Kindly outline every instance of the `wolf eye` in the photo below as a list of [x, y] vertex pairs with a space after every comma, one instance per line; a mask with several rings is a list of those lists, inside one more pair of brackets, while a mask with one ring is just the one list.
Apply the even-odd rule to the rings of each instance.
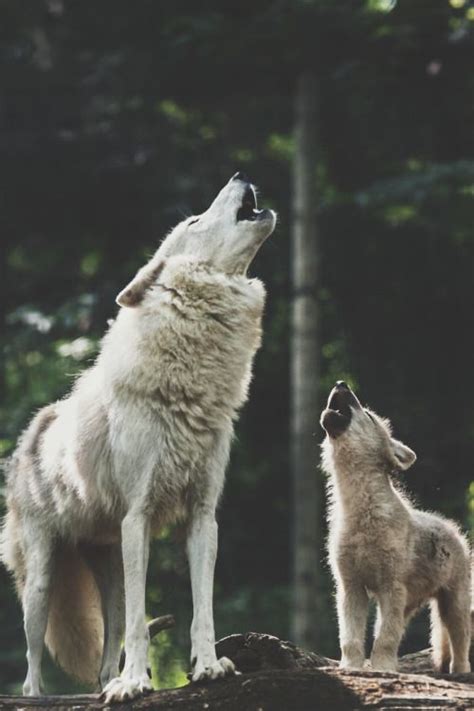
[[375, 421], [373, 417], [370, 413], [369, 411], [365, 410], [365, 412], [370, 419], [371, 421], [375, 423]]
[[188, 221], [188, 226], [190, 226], [198, 222], [199, 222], [199, 218], [196, 218], [192, 219], [189, 223]]

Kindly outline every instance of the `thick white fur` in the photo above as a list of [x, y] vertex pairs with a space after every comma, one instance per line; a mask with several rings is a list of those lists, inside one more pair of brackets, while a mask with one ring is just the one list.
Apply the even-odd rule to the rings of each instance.
[[397, 667], [397, 652], [408, 619], [431, 599], [432, 617], [432, 640], [434, 660], [437, 669], [446, 668], [449, 662], [451, 672], [469, 672], [471, 590], [469, 548], [466, 540], [455, 523], [440, 516], [414, 508], [406, 496], [393, 486], [390, 475], [397, 469], [407, 469], [416, 458], [409, 448], [392, 438], [389, 423], [368, 410], [352, 407], [352, 418], [348, 429], [335, 438], [327, 435], [322, 446], [322, 463], [328, 475], [329, 513], [329, 560], [335, 578], [342, 667], [359, 670], [364, 664], [364, 650], [369, 596], [375, 597], [377, 604], [377, 618], [371, 660], [372, 667], [379, 670], [395, 671]]
[[[107, 702], [133, 697], [152, 687], [147, 672], [148, 635], [145, 620], [145, 585], [150, 538], [166, 524], [182, 519], [187, 525], [194, 614], [191, 631], [193, 679], [215, 678], [235, 671], [231, 661], [215, 657], [212, 603], [213, 574], [217, 548], [216, 508], [222, 490], [235, 417], [247, 398], [253, 357], [260, 344], [265, 291], [260, 281], [246, 278], [246, 269], [259, 247], [275, 226], [275, 214], [264, 210], [255, 221], [235, 221], [247, 185], [235, 178], [224, 187], [210, 208], [197, 219], [184, 221], [167, 237], [155, 255], [117, 298], [123, 307], [103, 341], [96, 363], [80, 377], [68, 397], [40, 411], [26, 430], [8, 467], [8, 511], [2, 532], [1, 547], [2, 560], [14, 574], [23, 603], [29, 667], [23, 691], [34, 696], [40, 693], [43, 638], [63, 668], [86, 682], [100, 682]], [[120, 677], [118, 667], [124, 623], [126, 664]]]

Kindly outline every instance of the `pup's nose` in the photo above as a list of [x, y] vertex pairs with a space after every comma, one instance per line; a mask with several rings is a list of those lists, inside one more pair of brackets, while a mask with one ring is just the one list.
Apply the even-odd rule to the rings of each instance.
[[336, 386], [335, 387], [339, 389], [348, 389], [348, 387], [345, 381], [341, 380], [340, 380], [336, 382]]
[[244, 182], [249, 183], [250, 181], [249, 177], [244, 172], [239, 172], [235, 173], [231, 180], [239, 180]]

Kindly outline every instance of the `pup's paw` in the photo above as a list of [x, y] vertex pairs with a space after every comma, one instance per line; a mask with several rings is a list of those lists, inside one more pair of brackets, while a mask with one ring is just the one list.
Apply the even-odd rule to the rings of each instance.
[[147, 673], [137, 677], [131, 677], [123, 676], [113, 679], [107, 684], [102, 693], [100, 699], [105, 703], [115, 703], [133, 699], [148, 692], [152, 691], [152, 685]]
[[349, 671], [358, 671], [363, 669], [365, 661], [363, 658], [352, 659], [344, 658], [340, 659], [339, 668]]
[[200, 682], [212, 680], [229, 675], [237, 675], [241, 673], [236, 670], [234, 663], [226, 657], [223, 657], [206, 665], [198, 660], [191, 676], [192, 682]]
[[450, 665], [449, 670], [451, 674], [460, 673], [469, 673], [471, 670], [471, 666], [468, 660], [458, 662], [451, 662]]
[[357, 640], [351, 640], [344, 642], [341, 646], [341, 653], [340, 668], [350, 671], [362, 670], [365, 662], [365, 655], [363, 643]]
[[398, 666], [396, 658], [384, 656], [373, 655], [371, 658], [371, 666], [372, 670], [376, 671], [387, 672], [397, 672], [397, 668]]

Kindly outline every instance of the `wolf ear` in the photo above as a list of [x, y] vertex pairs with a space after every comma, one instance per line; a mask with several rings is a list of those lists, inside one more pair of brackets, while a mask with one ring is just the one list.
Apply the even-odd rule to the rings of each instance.
[[120, 292], [116, 298], [116, 302], [119, 306], [126, 307], [135, 307], [140, 304], [144, 297], [146, 292], [154, 283], [163, 269], [165, 263], [164, 259], [157, 262], [152, 261], [140, 269], [132, 281]]
[[394, 456], [397, 463], [398, 468], [402, 470], [406, 470], [413, 465], [417, 458], [415, 452], [407, 446], [401, 442], [393, 438], [392, 437], [391, 442]]

